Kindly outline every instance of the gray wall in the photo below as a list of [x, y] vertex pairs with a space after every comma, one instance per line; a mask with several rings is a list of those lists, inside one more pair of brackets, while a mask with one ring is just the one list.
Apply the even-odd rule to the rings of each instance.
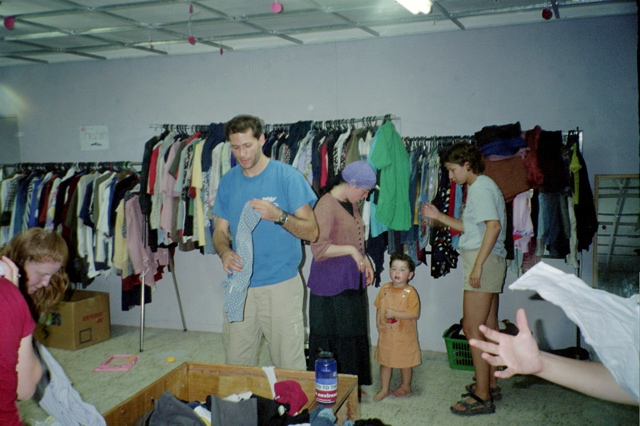
[[[401, 118], [395, 122], [402, 136], [465, 135], [480, 130], [483, 126], [520, 121], [524, 130], [539, 125], [546, 130], [584, 129], [584, 152], [590, 176], [603, 173], [638, 173], [638, 123], [637, 16], [545, 22], [529, 25], [266, 50], [230, 52], [206, 55], [0, 68], [0, 116], [18, 116], [21, 152], [23, 162], [141, 160], [143, 143], [157, 132], [149, 126], [158, 123], [202, 124], [225, 121], [237, 113], [256, 113], [268, 123], [359, 117], [391, 113]], [[223, 293], [219, 284], [224, 276], [218, 257], [178, 252], [175, 265], [190, 330], [221, 331]], [[423, 301], [419, 327], [422, 349], [445, 350], [441, 333], [462, 316], [461, 269], [434, 281], [428, 267], [420, 266], [413, 281]], [[575, 327], [558, 308], [545, 301], [529, 300], [530, 293], [506, 290], [501, 303], [500, 318], [515, 319], [516, 308], [525, 307], [538, 337], [556, 349], [575, 345]], [[147, 307], [147, 327], [181, 328], [180, 318], [169, 273], [157, 284], [153, 303]], [[112, 323], [139, 325], [139, 310], [120, 312], [119, 277], [99, 277], [88, 289], [111, 292]], [[109, 128], [110, 151], [80, 151], [78, 142], [79, 126], [105, 125]], [[583, 279], [591, 283], [591, 253], [584, 253]], [[563, 261], [550, 261], [555, 266], [573, 272]], [[308, 251], [303, 273], [308, 274], [310, 255]], [[376, 343], [377, 333], [371, 321], [372, 343]], [[376, 289], [370, 289], [370, 300], [375, 299]], [[508, 284], [517, 278], [509, 273]]]
[[18, 121], [17, 117], [4, 117], [0, 116], [0, 152], [2, 152], [2, 163], [7, 164], [19, 162], [21, 157], [20, 153], [20, 149], [18, 125]]

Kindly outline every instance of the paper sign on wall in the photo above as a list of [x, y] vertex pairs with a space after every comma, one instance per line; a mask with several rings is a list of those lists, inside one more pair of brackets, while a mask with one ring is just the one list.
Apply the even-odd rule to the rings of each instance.
[[109, 149], [109, 141], [108, 126], [82, 126], [80, 129], [80, 140], [81, 150], [105, 150]]

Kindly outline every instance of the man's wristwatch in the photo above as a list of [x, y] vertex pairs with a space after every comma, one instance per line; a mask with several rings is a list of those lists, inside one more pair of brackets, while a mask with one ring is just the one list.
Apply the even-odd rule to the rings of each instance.
[[287, 212], [283, 211], [281, 216], [280, 216], [279, 220], [275, 222], [277, 225], [284, 226], [288, 219], [289, 215]]

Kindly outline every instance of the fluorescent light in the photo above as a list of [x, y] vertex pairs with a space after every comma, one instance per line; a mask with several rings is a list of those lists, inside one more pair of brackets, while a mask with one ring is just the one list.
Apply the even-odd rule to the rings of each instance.
[[408, 10], [414, 15], [419, 13], [428, 14], [431, 12], [432, 4], [432, 0], [396, 0], [397, 2]]

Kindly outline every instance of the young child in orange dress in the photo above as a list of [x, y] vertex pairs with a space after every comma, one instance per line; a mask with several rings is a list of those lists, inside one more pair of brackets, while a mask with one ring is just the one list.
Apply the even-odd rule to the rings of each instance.
[[381, 390], [373, 397], [375, 401], [380, 401], [389, 395], [389, 386], [393, 368], [401, 370], [402, 382], [400, 386], [390, 394], [399, 397], [408, 395], [411, 391], [412, 368], [421, 363], [421, 354], [417, 336], [416, 324], [420, 309], [420, 302], [416, 289], [407, 283], [414, 277], [415, 265], [411, 257], [403, 253], [395, 253], [391, 255], [390, 266], [390, 277], [392, 281], [383, 285], [380, 289], [374, 304], [377, 309], [376, 322], [379, 334], [377, 347], [375, 353], [375, 359], [380, 365]]

